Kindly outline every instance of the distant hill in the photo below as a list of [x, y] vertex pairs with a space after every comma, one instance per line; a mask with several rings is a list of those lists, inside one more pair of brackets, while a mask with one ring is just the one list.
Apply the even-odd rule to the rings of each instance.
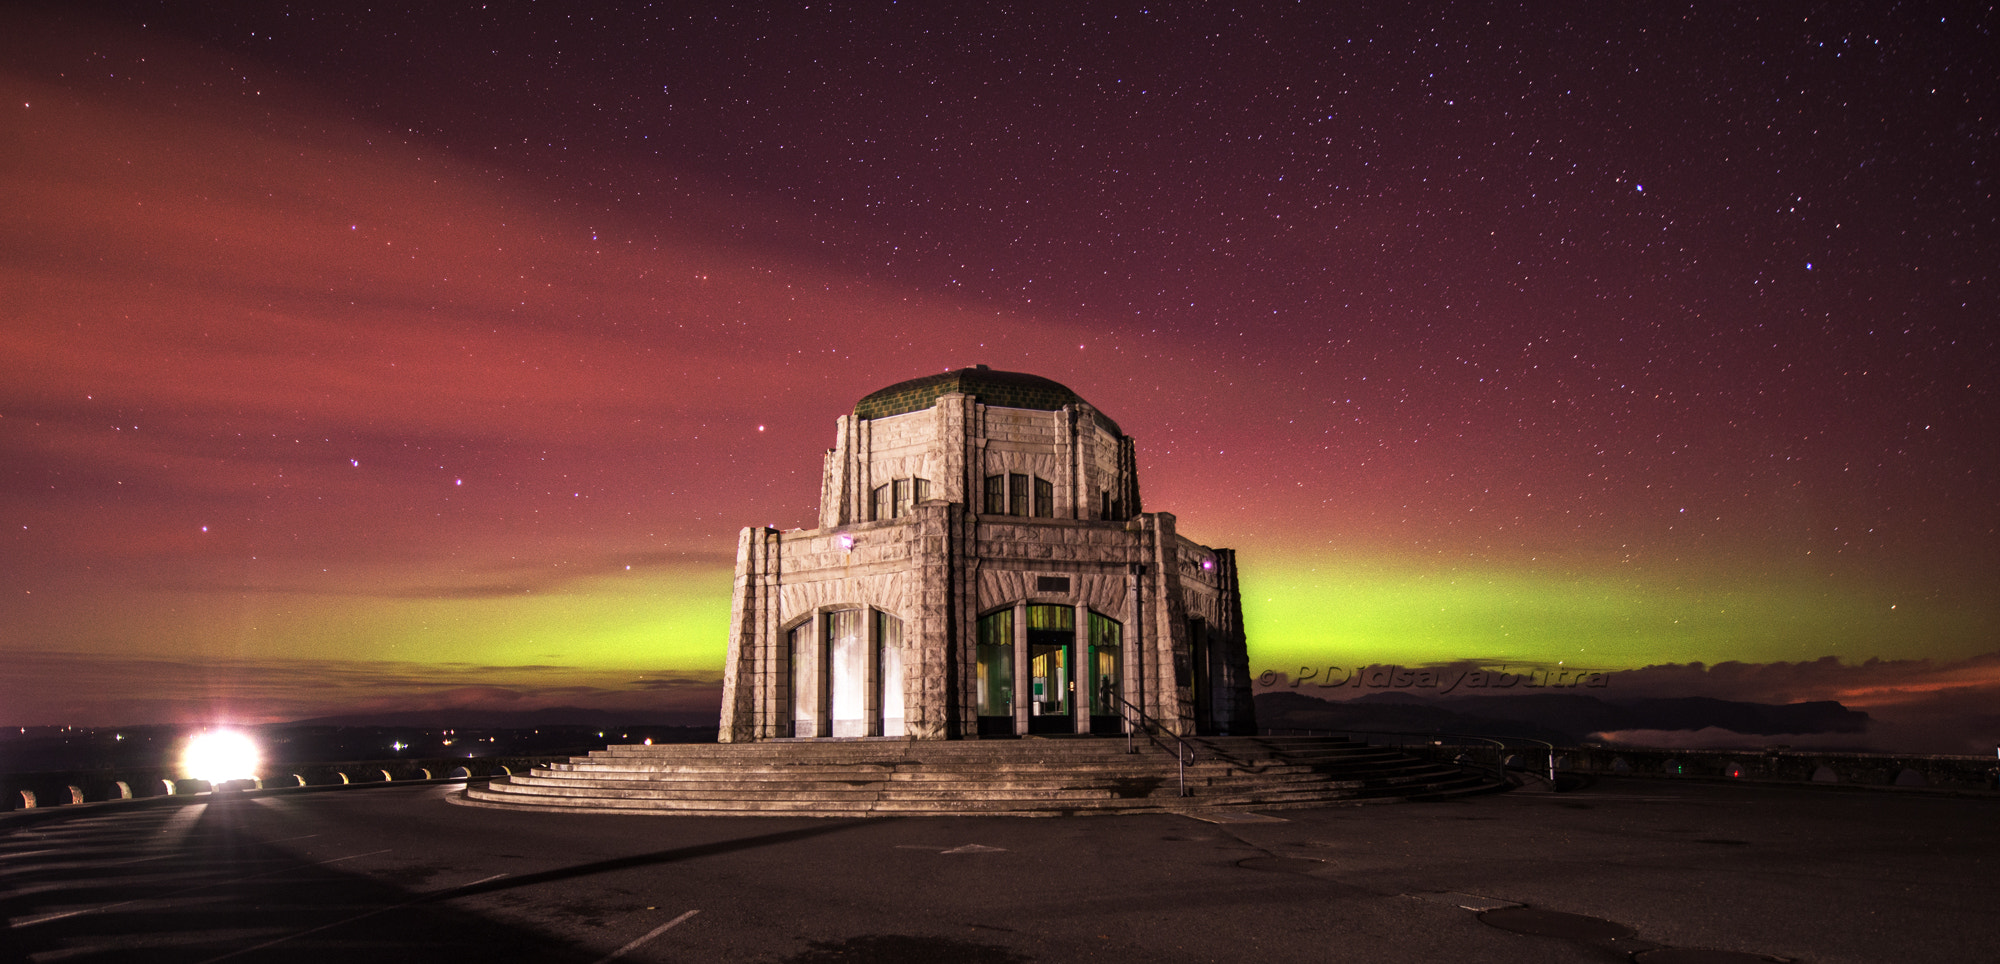
[[448, 708], [342, 715], [292, 721], [287, 726], [380, 727], [450, 727], [470, 729], [518, 729], [555, 726], [608, 728], [646, 726], [704, 727], [714, 729], [716, 722], [714, 713], [637, 712], [609, 711], [578, 707], [554, 707], [527, 711], [504, 711]]
[[1573, 745], [1588, 740], [1593, 733], [1630, 730], [1696, 731], [1711, 727], [1747, 735], [1824, 734], [1860, 734], [1866, 730], [1871, 717], [1834, 701], [1766, 704], [1699, 697], [1610, 700], [1578, 693], [1426, 698], [1400, 693], [1376, 693], [1344, 701], [1329, 701], [1298, 692], [1276, 690], [1255, 697], [1259, 727], [1270, 729], [1345, 729], [1519, 737]]

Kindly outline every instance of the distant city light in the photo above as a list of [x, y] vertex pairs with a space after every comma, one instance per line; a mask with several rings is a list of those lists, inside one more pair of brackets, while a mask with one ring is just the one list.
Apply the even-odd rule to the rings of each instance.
[[231, 730], [215, 730], [197, 734], [191, 738], [182, 756], [181, 769], [186, 776], [216, 785], [233, 780], [254, 779], [261, 760], [261, 753], [256, 743], [246, 734]]

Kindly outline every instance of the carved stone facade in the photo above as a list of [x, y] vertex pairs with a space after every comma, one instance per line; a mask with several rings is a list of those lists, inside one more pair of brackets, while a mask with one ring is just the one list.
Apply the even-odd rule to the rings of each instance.
[[824, 459], [820, 527], [810, 530], [746, 529], [740, 534], [720, 730], [722, 741], [859, 737], [954, 739], [1045, 733], [1122, 733], [1134, 707], [1167, 730], [1178, 734], [1255, 732], [1234, 554], [1179, 537], [1172, 514], [1142, 512], [1132, 442], [1113, 422], [1065, 387], [1045, 378], [978, 367], [906, 381], [874, 393], [837, 421], [836, 444]]

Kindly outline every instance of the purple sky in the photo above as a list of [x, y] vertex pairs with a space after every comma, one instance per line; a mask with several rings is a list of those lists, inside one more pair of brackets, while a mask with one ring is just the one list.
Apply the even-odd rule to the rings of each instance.
[[1994, 12], [1968, 5], [1608, 8], [1598, 4], [1178, 7], [1108, 4], [946, 10], [903, 4], [626, 9], [462, 4], [396, 10], [228, 3], [16, 4], [0, 9], [0, 577], [1, 724], [287, 717], [371, 704], [703, 706], [720, 664], [734, 534], [743, 524], [810, 525], [833, 419], [869, 391], [923, 373], [982, 363], [1063, 381], [1137, 436], [1146, 507], [1175, 512], [1191, 537], [1241, 553], [1255, 671], [1342, 662], [1483, 660], [1677, 670], [1685, 693], [1757, 694], [1689, 663], [1780, 667], [1812, 686], [1772, 686], [1768, 699], [1838, 698], [1890, 712], [1920, 695], [1992, 693], [2000, 590], [1994, 180], [2000, 89]]

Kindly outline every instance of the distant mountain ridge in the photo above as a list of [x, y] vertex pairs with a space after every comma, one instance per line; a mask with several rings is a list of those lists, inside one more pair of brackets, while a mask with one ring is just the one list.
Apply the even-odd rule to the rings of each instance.
[[1590, 739], [1593, 734], [1629, 730], [1694, 731], [1713, 728], [1756, 737], [1795, 734], [1862, 734], [1871, 721], [1867, 713], [1849, 709], [1836, 701], [1767, 704], [1699, 697], [1610, 700], [1588, 695], [1564, 693], [1424, 698], [1400, 693], [1376, 693], [1344, 701], [1328, 701], [1302, 693], [1277, 690], [1255, 696], [1259, 726], [1268, 729], [1350, 729], [1520, 737], [1574, 745]]
[[278, 726], [397, 727], [451, 727], [473, 729], [517, 729], [543, 726], [629, 727], [644, 726], [715, 727], [717, 718], [711, 713], [607, 711], [582, 707], [566, 706], [519, 711], [443, 708], [389, 712], [348, 714], [291, 721]]

